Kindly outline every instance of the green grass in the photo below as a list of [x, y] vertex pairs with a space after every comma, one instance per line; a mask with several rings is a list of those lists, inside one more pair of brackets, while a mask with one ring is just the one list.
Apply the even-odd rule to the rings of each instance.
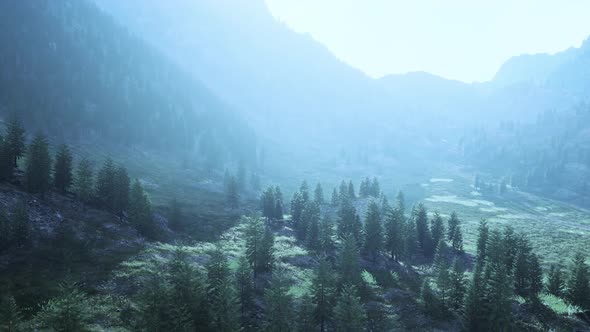
[[567, 303], [561, 299], [551, 294], [542, 293], [539, 298], [543, 304], [544, 304], [556, 313], [560, 315], [573, 315], [584, 311], [581, 308]]

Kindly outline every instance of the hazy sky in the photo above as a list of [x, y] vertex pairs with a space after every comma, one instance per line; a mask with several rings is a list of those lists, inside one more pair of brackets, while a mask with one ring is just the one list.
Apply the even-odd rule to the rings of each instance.
[[555, 52], [579, 45], [590, 33], [590, 0], [566, 0], [558, 1], [536, 0], [353, 0], [265, 0], [274, 16], [296, 31], [309, 33], [317, 40], [324, 44], [339, 58], [376, 78], [391, 73], [402, 73], [410, 71], [424, 71], [465, 82], [490, 80], [503, 62], [512, 56], [526, 53]]

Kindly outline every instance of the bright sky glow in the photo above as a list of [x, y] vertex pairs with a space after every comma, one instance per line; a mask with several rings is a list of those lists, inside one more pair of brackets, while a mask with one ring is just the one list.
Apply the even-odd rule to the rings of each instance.
[[554, 53], [573, 46], [578, 47], [590, 34], [590, 0], [491, 0], [487, 1], [473, 0], [265, 0], [274, 16], [296, 31], [309, 33], [342, 60], [374, 77], [379, 77], [388, 74], [415, 71], [425, 71], [447, 78], [469, 82], [490, 80], [504, 61], [515, 55], [530, 53]]

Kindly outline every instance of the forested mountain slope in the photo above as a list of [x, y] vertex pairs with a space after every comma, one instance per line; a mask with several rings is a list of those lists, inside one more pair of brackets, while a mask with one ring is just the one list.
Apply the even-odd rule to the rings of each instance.
[[17, 113], [31, 129], [41, 129], [62, 140], [69, 139], [102, 143], [137, 144], [167, 150], [198, 148], [201, 141], [209, 145], [215, 158], [244, 158], [249, 155], [255, 144], [253, 134], [232, 110], [193, 77], [186, 75], [156, 50], [135, 37], [88, 1], [1, 1], [0, 6], [0, 43], [5, 46], [0, 49], [0, 111], [3, 115]]

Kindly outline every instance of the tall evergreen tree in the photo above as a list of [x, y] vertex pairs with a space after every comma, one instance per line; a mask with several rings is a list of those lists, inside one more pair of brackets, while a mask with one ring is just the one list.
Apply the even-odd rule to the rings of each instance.
[[352, 199], [355, 197], [351, 197], [349, 196], [348, 185], [344, 180], [342, 180], [339, 187], [339, 192], [340, 203], [348, 199]]
[[301, 185], [299, 191], [299, 192], [304, 203], [306, 203], [310, 200], [309, 187], [307, 183], [308, 182], [304, 180]]
[[458, 227], [459, 229], [460, 221], [456, 212], [454, 210], [451, 214], [450, 218], [448, 221], [448, 228], [447, 233], [448, 239], [452, 244], [452, 242], [455, 237]]
[[359, 285], [361, 280], [360, 279], [360, 270], [359, 266], [360, 256], [358, 246], [356, 241], [353, 236], [348, 236], [343, 239], [342, 247], [340, 249], [338, 265], [340, 274], [340, 285], [350, 284], [353, 285]]
[[240, 312], [238, 300], [236, 297], [235, 290], [231, 282], [229, 265], [221, 247], [218, 245], [212, 253], [209, 261], [206, 266], [208, 279], [208, 293], [211, 322], [211, 328], [216, 331], [225, 331], [229, 332], [239, 330], [240, 326]]
[[347, 195], [349, 199], [355, 199], [356, 197], [355, 191], [354, 189], [354, 185], [352, 181], [349, 181], [347, 191]]
[[589, 273], [588, 266], [585, 261], [585, 257], [581, 252], [577, 252], [573, 258], [568, 281], [567, 284], [567, 289], [566, 298], [573, 304], [585, 309], [590, 309], [590, 296]]
[[409, 221], [405, 223], [404, 236], [404, 255], [409, 261], [417, 254], [418, 248], [418, 241], [417, 236], [416, 225], [413, 220], [409, 220]]
[[73, 285], [68, 284], [60, 286], [60, 294], [46, 303], [36, 315], [35, 320], [40, 328], [52, 331], [75, 332], [90, 331], [90, 325], [92, 322], [92, 306], [88, 297]]
[[259, 261], [258, 266], [262, 272], [271, 272], [275, 261], [274, 238], [274, 234], [268, 225], [265, 229], [263, 236], [260, 243], [261, 245], [261, 249], [259, 253]]
[[450, 284], [449, 301], [450, 307], [456, 311], [461, 310], [465, 296], [466, 290], [466, 284], [464, 274], [464, 269], [460, 261], [455, 258], [452, 269], [450, 273]]
[[[297, 230], [297, 234], [300, 239], [308, 242], [309, 244], [308, 232], [312, 223], [316, 226], [319, 226], [320, 210], [318, 205], [313, 201], [307, 201], [304, 206], [301, 216], [299, 226]], [[317, 245], [318, 228], [314, 227], [315, 234], [312, 234], [313, 238], [314, 245]]]
[[438, 245], [441, 240], [444, 241], [445, 239], [445, 234], [444, 223], [442, 218], [438, 212], [435, 212], [435, 213], [432, 220], [431, 221], [431, 227], [430, 231], [432, 239], [432, 243], [436, 245]]
[[512, 280], [508, 271], [505, 261], [507, 250], [504, 244], [502, 235], [497, 230], [490, 231], [487, 250], [487, 256], [484, 274], [486, 307], [488, 322], [488, 328], [494, 331], [505, 331], [511, 328], [512, 321], [511, 306], [510, 307], [513, 286], [511, 282]]
[[331, 269], [326, 259], [322, 257], [320, 259], [313, 278], [311, 288], [312, 301], [314, 305], [313, 315], [315, 323], [320, 326], [320, 331], [325, 332], [332, 318], [333, 312], [333, 306], [335, 287]]
[[359, 196], [363, 198], [364, 198], [368, 197], [370, 189], [369, 190], [370, 182], [370, 181], [368, 177], [366, 177], [366, 178], [362, 180], [359, 189]]
[[370, 192], [373, 197], [377, 197], [379, 196], [381, 192], [379, 183], [377, 178], [375, 177], [374, 177], [370, 186]]
[[93, 193], [93, 172], [91, 162], [87, 159], [82, 159], [78, 165], [74, 186], [74, 190], [78, 199], [85, 203], [89, 203], [92, 201]]
[[481, 266], [478, 264], [475, 268], [472, 278], [469, 284], [465, 298], [464, 308], [464, 316], [466, 329], [469, 331], [487, 331], [487, 314], [485, 310], [485, 305], [486, 301], [485, 296], [485, 287], [481, 270]]
[[331, 200], [331, 206], [335, 207], [338, 206], [339, 202], [340, 202], [340, 198], [338, 194], [338, 192], [336, 188], [334, 188], [332, 193]]
[[362, 226], [357, 218], [356, 210], [351, 201], [347, 199], [342, 201], [340, 208], [338, 212], [339, 221], [338, 226], [338, 235], [341, 239], [351, 234], [357, 242], [360, 243], [361, 235], [361, 228]]
[[72, 169], [72, 155], [68, 146], [63, 143], [59, 148], [56, 157], [54, 171], [54, 186], [57, 190], [63, 194], [67, 192], [71, 185], [73, 180]]
[[129, 201], [129, 222], [133, 225], [145, 236], [149, 238], [156, 238], [156, 226], [154, 222], [150, 201], [141, 184], [136, 178], [131, 189]]
[[254, 316], [255, 301], [255, 297], [253, 281], [253, 272], [246, 256], [245, 255], [240, 257], [235, 275], [237, 287], [238, 300], [240, 307], [241, 325], [244, 330], [254, 330], [256, 327]]
[[276, 218], [275, 217], [275, 192], [274, 187], [270, 186], [262, 193], [261, 197], [261, 201], [262, 215], [267, 218], [272, 219]]
[[547, 288], [547, 292], [556, 296], [559, 297], [563, 296], [564, 293], [565, 283], [561, 269], [555, 265], [551, 265], [548, 275], [548, 280], [546, 288]]
[[101, 206], [111, 211], [114, 211], [115, 187], [115, 177], [116, 169], [113, 161], [111, 158], [107, 158], [104, 163], [102, 167], [97, 174], [95, 194], [98, 201]]
[[261, 244], [264, 233], [264, 227], [263, 223], [260, 219], [256, 218], [252, 218], [248, 220], [246, 229], [245, 233], [246, 239], [246, 245], [245, 254], [249, 262], [253, 269], [254, 275], [256, 277], [258, 272], [259, 272], [263, 269], [260, 265], [260, 259], [262, 248], [262, 244]]
[[16, 168], [18, 164], [18, 160], [25, 154], [25, 131], [21, 122], [19, 118], [15, 115], [11, 116], [6, 125], [6, 136], [5, 141], [7, 145], [8, 149], [8, 153], [9, 157], [13, 160], [13, 167]]
[[121, 214], [128, 209], [129, 205], [130, 181], [126, 168], [120, 166], [115, 169], [114, 177], [113, 182], [114, 189], [113, 196], [113, 211], [118, 214]]
[[489, 229], [486, 221], [481, 219], [478, 229], [477, 248], [476, 246], [477, 258], [477, 264], [481, 265], [485, 262], [487, 255], [487, 245], [489, 233]]
[[462, 232], [460, 227], [459, 227], [455, 230], [454, 235], [451, 243], [451, 247], [454, 249], [455, 253], [460, 254], [464, 253], [463, 241], [463, 237]]
[[7, 181], [13, 179], [14, 167], [14, 160], [10, 153], [10, 148], [8, 144], [4, 138], [0, 135], [0, 181]]
[[297, 308], [296, 331], [303, 332], [313, 331], [316, 330], [316, 325], [314, 321], [314, 306], [311, 298], [308, 294], [304, 294], [300, 299], [299, 304]]
[[423, 204], [420, 203], [416, 208], [413, 213], [416, 226], [416, 231], [419, 248], [421, 249], [424, 255], [428, 257], [432, 257], [435, 248], [432, 242], [432, 239], [428, 225], [428, 218], [426, 209]]
[[380, 209], [378, 205], [373, 201], [369, 205], [366, 213], [364, 227], [365, 225], [365, 240], [363, 248], [365, 252], [371, 256], [374, 261], [383, 246], [383, 236], [380, 213]]
[[397, 208], [390, 210], [386, 217], [386, 221], [385, 226], [386, 230], [385, 235], [385, 246], [386, 250], [390, 253], [392, 259], [396, 261], [402, 256], [404, 249], [404, 238], [403, 234], [405, 225], [404, 218], [399, 209]]
[[428, 278], [424, 280], [421, 288], [420, 297], [426, 313], [435, 319], [442, 319], [443, 309], [442, 305], [439, 299], [431, 288], [429, 279]]
[[301, 224], [301, 217], [306, 204], [300, 192], [295, 192], [291, 200], [290, 212], [292, 219], [293, 227], [296, 232], [301, 232], [301, 229], [304, 228]]
[[25, 178], [26, 187], [29, 192], [43, 194], [50, 188], [50, 183], [51, 159], [49, 153], [49, 147], [45, 136], [39, 133], [35, 136], [28, 149], [27, 154], [27, 158]]
[[315, 189], [314, 194], [314, 201], [320, 206], [324, 204], [325, 203], [323, 191], [321, 184], [318, 182]]
[[334, 309], [334, 320], [337, 331], [348, 332], [353, 332], [362, 331], [366, 320], [366, 316], [365, 311], [362, 305], [355, 286], [347, 284], [342, 289], [336, 301], [336, 305]]
[[330, 252], [335, 248], [334, 233], [332, 221], [328, 216], [321, 218], [319, 233], [319, 248], [320, 252], [326, 254]]
[[269, 287], [265, 292], [265, 300], [266, 304], [265, 317], [266, 329], [269, 331], [284, 332], [292, 330], [294, 326], [293, 322], [293, 299], [289, 293], [288, 280], [284, 271], [277, 271], [272, 278]]
[[405, 216], [405, 199], [404, 195], [402, 191], [399, 191], [396, 197], [396, 206], [394, 206], [398, 209], [402, 216]]

